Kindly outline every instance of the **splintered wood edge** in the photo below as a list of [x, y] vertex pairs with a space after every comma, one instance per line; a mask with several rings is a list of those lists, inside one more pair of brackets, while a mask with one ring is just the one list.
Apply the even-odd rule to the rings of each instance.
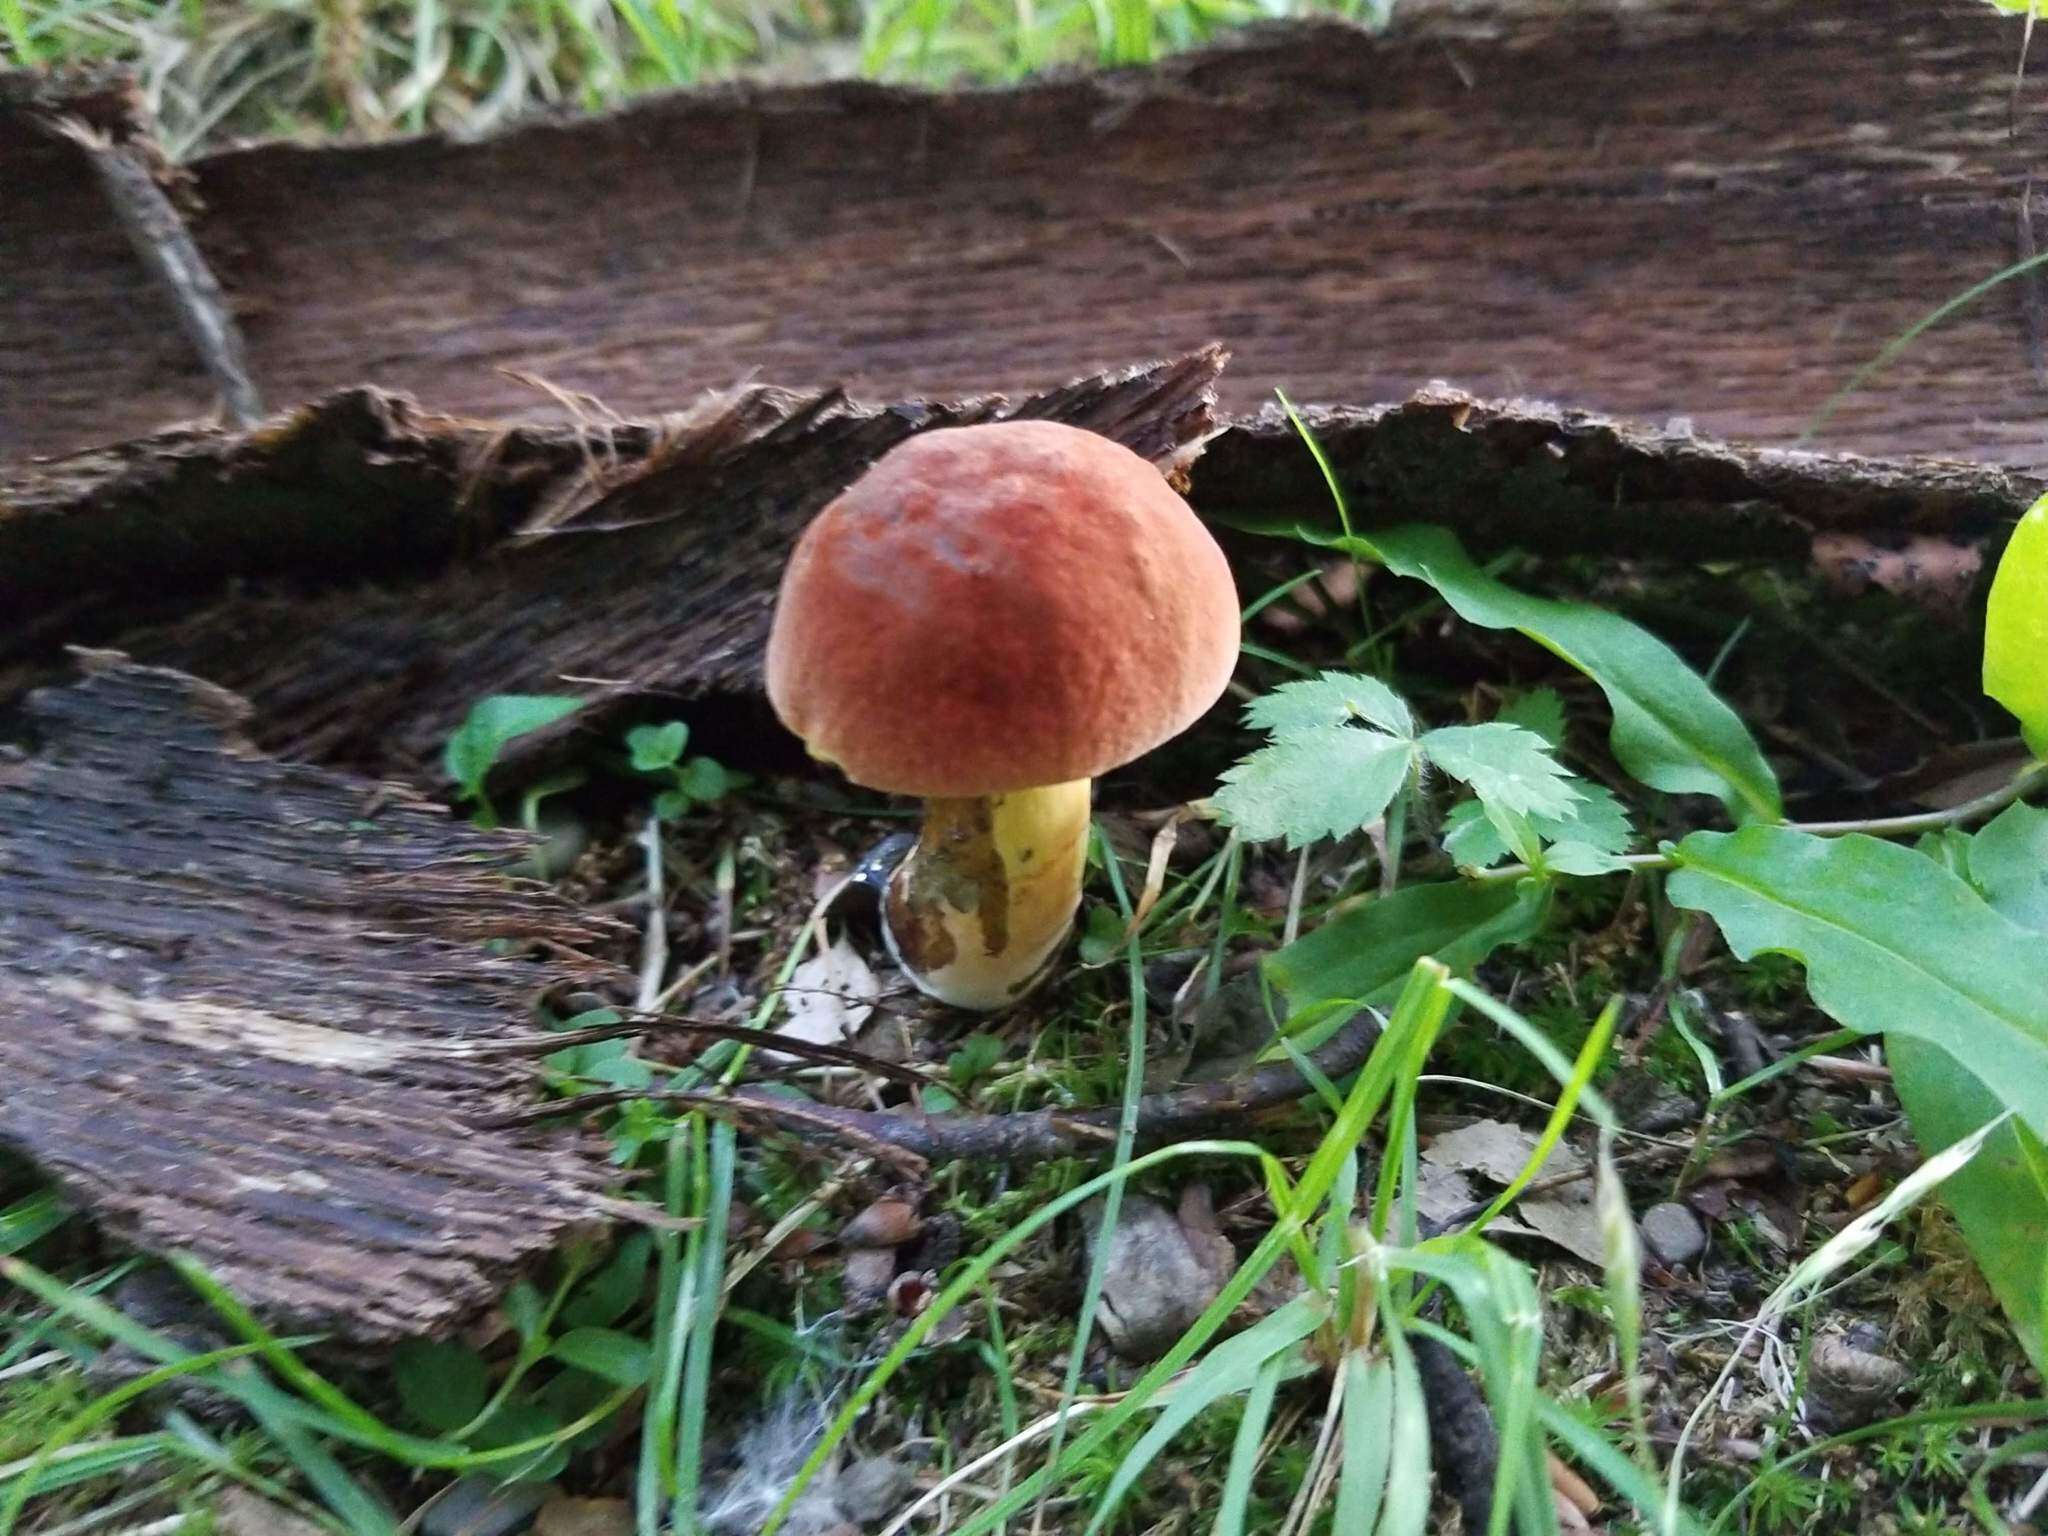
[[[237, 739], [244, 702], [198, 679], [90, 655], [85, 681], [30, 699], [37, 751], [0, 757], [0, 1069], [0, 1141], [46, 1168], [81, 1209], [145, 1251], [189, 1253], [265, 1317], [368, 1341], [442, 1331], [489, 1302], [511, 1275], [571, 1233], [624, 1215], [631, 1206], [604, 1193], [616, 1174], [586, 1142], [490, 1129], [488, 1119], [530, 1099], [535, 1079], [520, 1056], [476, 1049], [532, 1034], [531, 1002], [549, 984], [608, 969], [582, 952], [612, 930], [543, 888], [503, 873], [524, 842], [478, 831], [428, 803], [337, 772], [262, 758]], [[489, 949], [492, 937], [547, 946], [549, 963]]]

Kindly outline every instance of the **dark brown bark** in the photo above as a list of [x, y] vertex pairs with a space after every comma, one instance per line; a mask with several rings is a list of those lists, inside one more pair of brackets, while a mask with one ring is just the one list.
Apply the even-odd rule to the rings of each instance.
[[[1485, 396], [1537, 395], [1656, 421], [1680, 412], [1714, 435], [1787, 443], [1856, 368], [1935, 305], [2018, 258], [2020, 197], [2042, 151], [2044, 81], [2028, 78], [2006, 128], [2019, 25], [1984, 6], [1743, 0], [1727, 4], [1413, 0], [1381, 37], [1334, 25], [1278, 30], [1142, 70], [943, 95], [862, 85], [737, 87], [649, 99], [605, 119], [537, 123], [482, 143], [234, 150], [193, 164], [199, 242], [238, 303], [256, 380], [272, 400], [306, 399], [368, 379], [462, 411], [501, 415], [546, 409], [544, 398], [498, 370], [527, 369], [643, 416], [751, 376], [869, 396], [1023, 388], [1121, 358], [1172, 354], [1220, 337], [1238, 354], [1222, 404], [1252, 410], [1280, 384], [1300, 400], [1376, 402], [1442, 379]], [[207, 408], [212, 393], [77, 163], [0, 122], [0, 177], [33, 218], [0, 220], [0, 264], [14, 290], [0, 317], [12, 388], [0, 418], [0, 451], [55, 451], [137, 434]], [[1869, 452], [2048, 463], [2020, 284], [2007, 285], [1927, 335], [1833, 419], [1822, 443]]]
[[[15, 633], [14, 655], [35, 662], [14, 679], [41, 675], [53, 641], [118, 642], [138, 659], [192, 671], [252, 699], [257, 740], [284, 757], [342, 758], [418, 778], [437, 774], [441, 745], [477, 697], [500, 692], [572, 692], [590, 699], [590, 708], [522, 742], [518, 768], [544, 762], [637, 705], [754, 689], [774, 593], [790, 542], [818, 508], [889, 447], [917, 430], [1000, 417], [1047, 417], [1102, 431], [1156, 460], [1172, 462], [1208, 432], [1219, 353], [1208, 352], [1056, 388], [1011, 404], [995, 398], [877, 408], [756, 388], [734, 393], [657, 427], [629, 426], [587, 441], [436, 420], [376, 395], [356, 391], [243, 437], [177, 435], [159, 452], [140, 447], [53, 468], [0, 508], [0, 574], [25, 622]], [[226, 599], [154, 630], [127, 631], [118, 616], [171, 590], [169, 566], [199, 588], [231, 575], [384, 576], [387, 582], [308, 596], [291, 584]], [[65, 569], [94, 571], [119, 601], [107, 601], [62, 578]], [[461, 546], [499, 541], [485, 557], [439, 570]]]
[[[485, 1125], [531, 1093], [532, 998], [554, 979], [602, 969], [577, 955], [606, 929], [545, 890], [504, 874], [518, 841], [477, 831], [400, 789], [256, 756], [240, 737], [245, 704], [207, 682], [98, 656], [81, 684], [37, 693], [26, 710], [37, 747], [0, 756], [0, 1140], [38, 1162], [95, 1218], [142, 1247], [188, 1251], [270, 1318], [374, 1340], [436, 1331], [486, 1302], [517, 1265], [544, 1252], [574, 1226], [613, 1215], [603, 1161], [572, 1142], [524, 1137]], [[549, 946], [550, 964], [489, 952], [493, 937]]]
[[[433, 778], [441, 745], [475, 699], [494, 692], [576, 692], [594, 706], [518, 743], [506, 772], [527, 778], [639, 714], [714, 694], [751, 700], [774, 592], [791, 539], [820, 504], [911, 431], [1008, 414], [1044, 415], [1105, 430], [1158, 460], [1184, 460], [1215, 426], [1209, 404], [1221, 356], [1212, 352], [1089, 379], [1009, 405], [995, 398], [873, 407], [758, 388], [713, 398], [682, 418], [589, 429], [510, 428], [435, 416], [377, 391], [350, 391], [245, 434], [183, 431], [0, 476], [0, 608], [14, 621], [0, 636], [0, 700], [52, 672], [63, 642], [108, 645], [209, 678], [254, 701], [253, 736], [269, 750]], [[1675, 558], [1805, 559], [1815, 534], [1850, 532], [1881, 541], [1920, 531], [1994, 549], [2041, 483], [1999, 468], [1886, 462], [1745, 449], [1545, 406], [1488, 404], [1440, 389], [1393, 407], [1308, 412], [1364, 526], [1417, 519], [1447, 523], [1484, 549], [1510, 544]], [[1185, 470], [1195, 506], [1214, 520], [1332, 521], [1330, 498], [1315, 464], [1277, 410], [1226, 426]]]

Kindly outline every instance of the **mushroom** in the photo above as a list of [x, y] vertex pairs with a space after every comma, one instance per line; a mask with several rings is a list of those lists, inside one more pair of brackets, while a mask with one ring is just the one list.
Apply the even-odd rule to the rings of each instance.
[[1021, 996], [1043, 973], [1073, 923], [1085, 860], [1093, 779], [1183, 731], [1222, 694], [1239, 652], [1239, 607], [1228, 563], [1213, 538], [1152, 464], [1102, 436], [1059, 424], [1023, 421], [924, 431], [894, 448], [816, 517], [799, 540], [783, 578], [765, 663], [770, 702], [811, 753], [865, 787], [924, 798], [922, 833], [883, 894], [883, 930], [891, 953], [924, 991], [954, 1006], [993, 1010]]

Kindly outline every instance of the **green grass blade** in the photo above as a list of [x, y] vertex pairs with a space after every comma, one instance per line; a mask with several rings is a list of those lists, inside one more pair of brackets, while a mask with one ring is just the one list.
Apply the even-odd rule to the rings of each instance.
[[1214, 1530], [1215, 1536], [1244, 1536], [1259, 1454], [1276, 1392], [1287, 1365], [1287, 1354], [1275, 1353], [1263, 1363], [1248, 1393], [1219, 1500], [1219, 1515]]
[[1369, 1359], [1361, 1350], [1346, 1353], [1342, 1368], [1346, 1377], [1342, 1407], [1342, 1456], [1332, 1532], [1369, 1534], [1377, 1521], [1387, 1489], [1391, 1451], [1394, 1396], [1394, 1371], [1389, 1361]]
[[[760, 1536], [775, 1536], [809, 1483], [832, 1458], [860, 1416], [937, 1325], [967, 1296], [984, 1284], [995, 1267], [1038, 1231], [1104, 1190], [1113, 1182], [1188, 1157], [1245, 1157], [1264, 1163], [1270, 1155], [1254, 1144], [1238, 1141], [1200, 1141], [1175, 1144], [1134, 1159], [1123, 1169], [1100, 1174], [1040, 1208], [967, 1263], [913, 1321], [891, 1349], [852, 1392], [763, 1527]], [[1034, 1477], [994, 1508], [1005, 1518], [1036, 1492], [1041, 1477]], [[1263, 1274], [1262, 1270], [1238, 1287], [1235, 1280], [1218, 1300], [1234, 1308]], [[994, 1514], [986, 1512], [958, 1535], [988, 1528]], [[1282, 1241], [1271, 1237], [1265, 1268], [1278, 1258]], [[1067, 1454], [1098, 1443], [1091, 1435], [1070, 1446]], [[1156, 1373], [1161, 1382], [1173, 1372], [1156, 1365], [1140, 1385]], [[1174, 1370], [1187, 1356], [1168, 1353]], [[1250, 1260], [1239, 1269], [1239, 1280], [1253, 1266]], [[1097, 1419], [1112, 1419], [1115, 1409]], [[1229, 1314], [1225, 1307], [1216, 1326]], [[1119, 1426], [1128, 1413], [1114, 1419]]]
[[[1115, 849], [1098, 824], [1092, 834], [1125, 926], [1130, 999], [1126, 1037], [1126, 1067], [1117, 1136], [1110, 1168], [1112, 1174], [1128, 1166], [1134, 1148], [1139, 1101], [1142, 1095], [1146, 1038], [1146, 996], [1141, 935], [1132, 924], [1133, 910]], [[1062, 1389], [1061, 1416], [1054, 1427], [1046, 1459], [1057, 1461], [1065, 1438], [1067, 1408], [1078, 1395], [1086, 1350], [1098, 1315], [1125, 1186], [1120, 1178], [1108, 1187], [1098, 1224], [1094, 1258], [1089, 1267]]]
[[0, 1255], [9, 1255], [23, 1251], [58, 1228], [68, 1219], [70, 1212], [53, 1191], [45, 1190], [21, 1199], [0, 1212]]
[[1238, 1336], [1217, 1347], [1175, 1391], [1159, 1417], [1119, 1463], [1086, 1528], [1086, 1536], [1096, 1536], [1150, 1464], [1198, 1416], [1223, 1398], [1250, 1391], [1270, 1364], [1284, 1364], [1286, 1353], [1320, 1325], [1327, 1315], [1327, 1303], [1316, 1293], [1303, 1293]]
[[1388, 1306], [1382, 1305], [1382, 1324], [1390, 1361], [1391, 1400], [1388, 1441], [1388, 1468], [1377, 1536], [1422, 1536], [1427, 1529], [1431, 1494], [1428, 1417], [1426, 1400], [1411, 1346], [1404, 1335], [1399, 1317]]
[[736, 1130], [729, 1122], [718, 1121], [708, 1131], [707, 1185], [703, 1224], [693, 1236], [699, 1239], [695, 1286], [700, 1302], [689, 1321], [685, 1346], [680, 1422], [675, 1452], [672, 1527], [678, 1532], [695, 1531], [710, 1384], [735, 1170]]

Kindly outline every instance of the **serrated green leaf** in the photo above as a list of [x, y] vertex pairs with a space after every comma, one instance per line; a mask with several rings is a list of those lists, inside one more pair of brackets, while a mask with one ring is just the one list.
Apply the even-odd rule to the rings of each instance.
[[966, 1088], [993, 1069], [1003, 1058], [1005, 1046], [998, 1037], [984, 1033], [976, 1033], [965, 1038], [948, 1059], [948, 1075], [955, 1087]]
[[1372, 677], [1328, 671], [1315, 678], [1286, 684], [1250, 702], [1245, 711], [1247, 723], [1281, 737], [1317, 727], [1350, 724], [1359, 720], [1390, 735], [1406, 739], [1415, 736], [1415, 723], [1407, 705], [1388, 685]]
[[657, 795], [654, 808], [657, 817], [665, 821], [677, 820], [686, 815], [693, 808], [694, 798], [685, 790], [678, 788], [670, 788]]
[[488, 1367], [475, 1351], [455, 1342], [414, 1339], [399, 1344], [392, 1358], [393, 1377], [402, 1405], [419, 1424], [445, 1435], [469, 1423], [483, 1407], [489, 1394]]
[[1499, 720], [1520, 726], [1537, 734], [1554, 750], [1561, 750], [1565, 741], [1566, 719], [1563, 697], [1554, 689], [1547, 686], [1531, 690], [1506, 704], [1496, 713]]
[[1774, 821], [1783, 816], [1776, 776], [1738, 717], [1672, 649], [1623, 617], [1588, 605], [1534, 597], [1502, 584], [1473, 563], [1453, 534], [1435, 526], [1409, 525], [1360, 539], [1332, 541], [1378, 560], [1398, 574], [1429, 582], [1464, 620], [1484, 627], [1517, 629], [1593, 678], [1606, 695], [1615, 717], [1611, 737], [1615, 757], [1634, 778], [1668, 793], [1701, 793], [1719, 796], [1737, 816]]
[[2001, 557], [1988, 598], [1983, 675], [1984, 691], [2018, 718], [2023, 737], [2036, 756], [2048, 758], [2048, 497], [2041, 498], [2021, 517]]
[[1551, 841], [1580, 843], [1604, 853], [1619, 854], [1628, 849], [1635, 835], [1627, 810], [1613, 793], [1603, 785], [1576, 778], [1571, 781], [1581, 798], [1564, 817], [1537, 816], [1531, 819], [1540, 835]]
[[[2018, 1122], [2009, 1122], [1993, 1134], [1974, 1158], [1945, 1182], [1940, 1194], [1955, 1216], [1973, 1256], [2037, 1369], [2048, 1374], [2048, 1188], [2039, 1176], [2039, 1141], [2031, 1158], [2025, 1143], [2034, 1134]], [[2004, 1112], [1999, 1097], [1946, 1053], [1921, 1040], [1900, 1036], [1888, 1040], [1886, 1055], [1893, 1072], [1895, 1089], [1924, 1153], [1931, 1156], [1963, 1139]]]
[[1590, 877], [1626, 871], [1630, 866], [1624, 858], [1591, 844], [1571, 838], [1548, 846], [1543, 855], [1544, 868], [1552, 872], [1569, 876]]
[[1101, 965], [1124, 952], [1126, 921], [1113, 906], [1106, 903], [1097, 903], [1089, 907], [1083, 926], [1079, 949], [1080, 956], [1085, 966]]
[[1559, 765], [1540, 736], [1517, 725], [1496, 721], [1478, 725], [1444, 727], [1427, 732], [1418, 741], [1422, 752], [1443, 772], [1468, 784], [1481, 799], [1520, 815], [1568, 816], [1580, 797], [1567, 770]]
[[1995, 910], [2024, 927], [2048, 934], [2048, 810], [2021, 803], [2009, 806], [1968, 840], [1967, 874]]
[[1444, 818], [1441, 842], [1445, 852], [1460, 868], [1483, 869], [1505, 860], [1508, 853], [1506, 842], [1486, 814], [1479, 800], [1469, 798], [1453, 806]]
[[1303, 729], [1257, 752], [1222, 775], [1223, 783], [1213, 800], [1220, 818], [1251, 842], [1285, 836], [1288, 848], [1297, 848], [1321, 838], [1348, 835], [1377, 820], [1406, 781], [1414, 758], [1414, 744], [1376, 731], [1346, 726], [1316, 726]]
[[1850, 1029], [1925, 1039], [1989, 1085], [2038, 1132], [2048, 1129], [2048, 945], [1991, 908], [1972, 887], [1912, 849], [1862, 835], [1826, 839], [1786, 828], [1751, 827], [1734, 834], [1694, 833], [1677, 845], [1668, 895], [1677, 906], [1709, 912], [1741, 959], [1765, 951], [1791, 954], [1806, 963], [1808, 988], [1819, 1007]]
[[632, 767], [640, 772], [656, 772], [672, 767], [681, 761], [689, 736], [688, 726], [678, 720], [659, 725], [645, 724], [632, 728], [626, 736]]
[[444, 768], [468, 798], [482, 798], [484, 779], [507, 745], [519, 736], [549, 725], [580, 708], [583, 701], [575, 696], [492, 695], [475, 702], [460, 728], [450, 736], [444, 751]]
[[1336, 916], [1262, 962], [1265, 975], [1285, 996], [1292, 1014], [1329, 1001], [1383, 1002], [1397, 993], [1420, 958], [1433, 955], [1454, 971], [1470, 968], [1501, 944], [1516, 942], [1538, 931], [1548, 910], [1548, 889], [1539, 881], [1485, 883], [1458, 881], [1409, 886]]
[[[1567, 817], [1530, 816], [1526, 824], [1552, 848], [1546, 860], [1557, 872], [1571, 874], [1603, 873], [1627, 867], [1618, 857], [1633, 840], [1633, 829], [1624, 806], [1605, 786], [1574, 778], [1570, 783], [1582, 798]], [[1480, 801], [1468, 799], [1453, 806], [1445, 818], [1442, 841], [1445, 852], [1458, 866], [1476, 869], [1490, 868], [1510, 855], [1508, 841]]]
[[644, 1385], [651, 1374], [651, 1348], [647, 1341], [622, 1332], [598, 1327], [584, 1327], [571, 1330], [555, 1341], [550, 1352], [554, 1357], [618, 1386], [633, 1387]]

